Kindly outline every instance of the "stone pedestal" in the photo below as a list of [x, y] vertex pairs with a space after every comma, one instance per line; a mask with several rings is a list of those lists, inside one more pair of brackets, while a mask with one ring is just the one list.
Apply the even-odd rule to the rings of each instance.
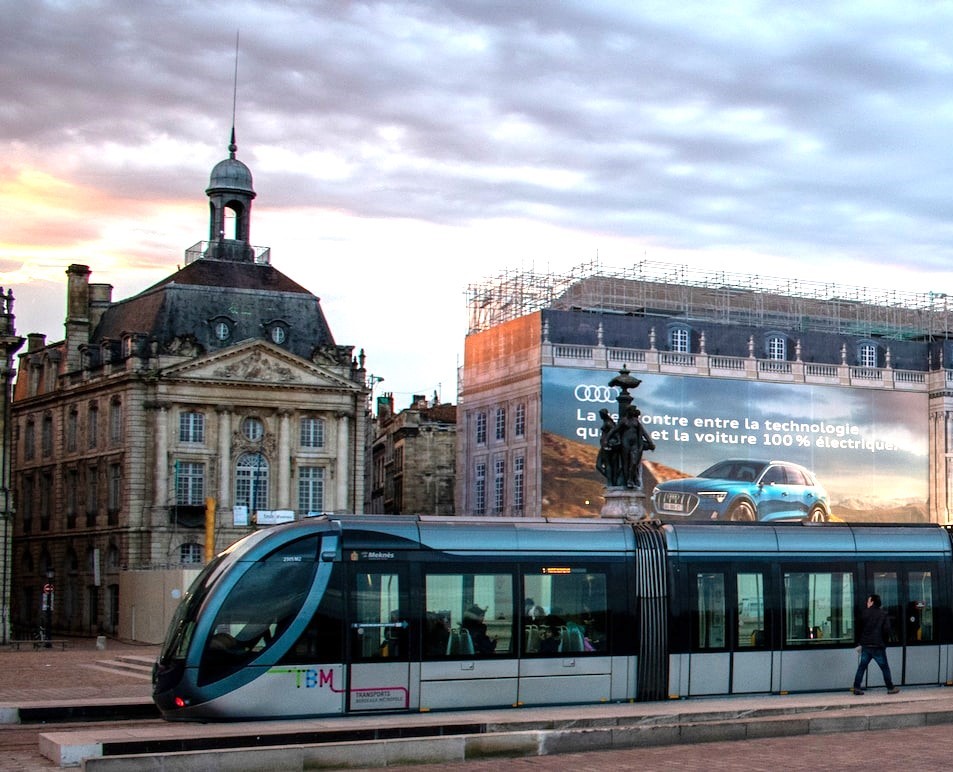
[[600, 513], [603, 518], [619, 518], [642, 519], [646, 518], [645, 495], [642, 490], [622, 487], [605, 487], [603, 495], [605, 502]]

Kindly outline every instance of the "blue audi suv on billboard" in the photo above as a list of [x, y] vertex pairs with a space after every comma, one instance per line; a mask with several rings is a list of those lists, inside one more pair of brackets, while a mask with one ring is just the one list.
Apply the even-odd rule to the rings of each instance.
[[757, 461], [742, 459], [720, 461], [697, 476], [660, 482], [653, 490], [651, 504], [654, 516], [662, 520], [753, 521], [802, 520], [812, 522], [826, 522], [831, 517], [828, 496], [811, 471], [797, 464], [785, 461]]

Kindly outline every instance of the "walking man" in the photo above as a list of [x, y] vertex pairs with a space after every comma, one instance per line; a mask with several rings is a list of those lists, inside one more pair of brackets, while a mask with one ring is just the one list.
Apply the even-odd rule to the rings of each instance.
[[886, 645], [891, 635], [891, 627], [888, 615], [882, 608], [882, 603], [879, 594], [868, 595], [866, 609], [862, 612], [860, 640], [860, 657], [852, 688], [853, 695], [864, 695], [861, 684], [872, 658], [881, 669], [888, 694], [896, 694], [900, 691], [893, 682], [886, 654]]

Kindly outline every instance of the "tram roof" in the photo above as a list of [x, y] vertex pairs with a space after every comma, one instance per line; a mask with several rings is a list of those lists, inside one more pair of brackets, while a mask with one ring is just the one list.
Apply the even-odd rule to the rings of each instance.
[[951, 554], [950, 536], [942, 527], [935, 524], [812, 524], [792, 523], [770, 524], [750, 523], [686, 524], [663, 527], [670, 552], [716, 555], [750, 555], [755, 553], [778, 554], [810, 553], [820, 555], [873, 554]]
[[620, 521], [608, 522], [604, 520], [552, 518], [488, 518], [361, 515], [335, 518], [343, 524], [343, 549], [411, 549], [418, 547], [452, 553], [512, 553], [621, 552], [634, 550], [634, 539], [630, 526]]
[[[608, 554], [632, 553], [637, 547], [632, 521], [621, 520], [546, 518], [498, 518], [440, 517], [405, 515], [341, 515], [316, 518], [274, 527], [274, 531], [288, 534], [328, 527], [331, 522], [340, 522], [343, 551], [427, 549], [461, 555], [506, 555], [595, 553]], [[663, 535], [669, 554], [700, 555], [710, 558], [763, 555], [901, 555], [913, 557], [924, 555], [952, 555], [951, 531], [937, 524], [757, 523], [660, 523], [656, 521], [640, 521], [636, 527], [652, 529]]]

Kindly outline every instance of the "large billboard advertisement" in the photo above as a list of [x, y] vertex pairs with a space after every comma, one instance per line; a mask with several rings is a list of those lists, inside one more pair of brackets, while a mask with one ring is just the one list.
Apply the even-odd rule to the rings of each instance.
[[[928, 471], [928, 414], [926, 393], [672, 375], [634, 373], [642, 383], [630, 392], [657, 449], [644, 455], [643, 489], [649, 498], [656, 483], [695, 475], [720, 461], [735, 459], [794, 462], [810, 469], [827, 492], [833, 518], [849, 521], [925, 521], [927, 517]], [[603, 424], [598, 412], [605, 407], [617, 419], [619, 389], [606, 385], [616, 373], [600, 370], [549, 367], [543, 370], [542, 409], [543, 455], [542, 461], [543, 513], [564, 516], [595, 515], [601, 507], [604, 479], [594, 468]]]

